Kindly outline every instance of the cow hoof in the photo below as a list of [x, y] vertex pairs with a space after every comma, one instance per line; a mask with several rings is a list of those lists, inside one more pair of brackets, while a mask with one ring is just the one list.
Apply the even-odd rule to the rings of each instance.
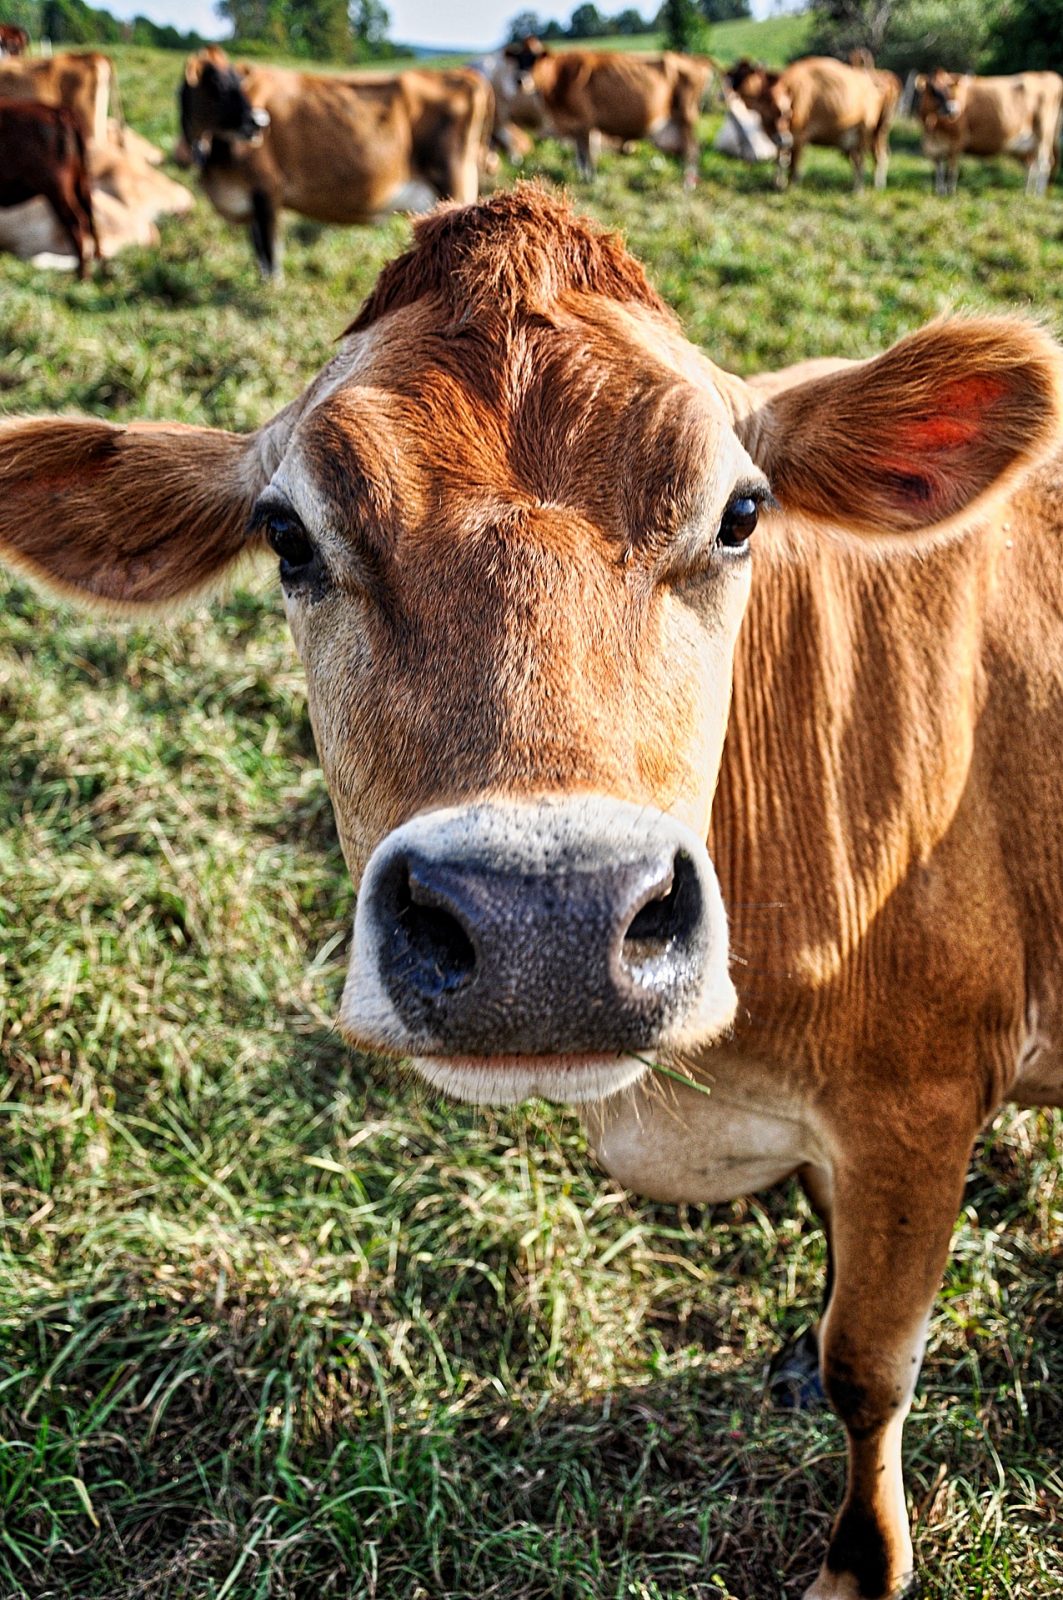
[[815, 1410], [825, 1406], [825, 1395], [820, 1375], [818, 1342], [815, 1329], [811, 1327], [779, 1349], [769, 1364], [766, 1379], [766, 1389], [771, 1402], [780, 1409]]

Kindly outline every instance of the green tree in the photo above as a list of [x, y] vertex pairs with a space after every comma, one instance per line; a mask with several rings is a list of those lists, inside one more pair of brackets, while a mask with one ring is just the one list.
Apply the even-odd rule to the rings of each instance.
[[695, 52], [704, 51], [707, 44], [707, 30], [705, 22], [699, 11], [695, 0], [665, 0], [657, 17], [657, 25], [664, 33], [668, 47], [676, 51]]
[[362, 53], [381, 54], [387, 49], [391, 18], [382, 0], [354, 0], [350, 7], [350, 18], [355, 38]]
[[607, 19], [600, 13], [596, 5], [587, 0], [572, 11], [567, 32], [569, 38], [582, 40], [604, 36], [609, 30]]
[[731, 20], [747, 18], [752, 15], [750, 0], [698, 0], [698, 7], [705, 20], [709, 23], [717, 23]]
[[518, 43], [527, 37], [541, 37], [544, 29], [544, 23], [536, 12], [529, 10], [524, 10], [517, 13], [508, 24], [506, 39], [506, 43]]
[[809, 51], [846, 58], [851, 50], [859, 47], [870, 49], [877, 63], [903, 74], [913, 68], [932, 68], [939, 65], [954, 70], [977, 70], [984, 64], [999, 10], [999, 0], [816, 0], [812, 7], [813, 26], [808, 44]]
[[624, 36], [637, 36], [649, 31], [649, 24], [635, 7], [623, 10], [609, 20], [609, 31]]
[[1003, 0], [991, 24], [986, 54], [986, 66], [995, 72], [1012, 73], [1024, 70], [1060, 70], [1063, 65], [1063, 0]]

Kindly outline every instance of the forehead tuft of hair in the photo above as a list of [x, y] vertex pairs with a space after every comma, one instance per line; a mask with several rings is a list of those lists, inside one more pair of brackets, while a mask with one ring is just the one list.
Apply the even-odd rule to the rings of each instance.
[[472, 206], [443, 206], [415, 223], [413, 247], [383, 268], [373, 291], [346, 332], [362, 331], [380, 318], [429, 296], [439, 299], [453, 324], [508, 321], [520, 314], [547, 314], [566, 292], [583, 292], [640, 303], [672, 319], [672, 315], [617, 235], [603, 232], [574, 213], [566, 200], [533, 183], [524, 183]]

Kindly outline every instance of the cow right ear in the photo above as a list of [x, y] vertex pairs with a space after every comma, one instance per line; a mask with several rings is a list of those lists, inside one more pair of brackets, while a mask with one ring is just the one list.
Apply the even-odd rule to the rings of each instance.
[[925, 73], [918, 73], [913, 80], [913, 85], [916, 92], [921, 94], [925, 91], [927, 84], [927, 78]]
[[96, 419], [40, 418], [0, 422], [0, 560], [63, 598], [119, 613], [165, 608], [217, 586], [256, 542], [248, 534], [248, 517], [254, 501], [267, 480], [265, 434], [245, 437], [213, 429], [167, 424], [113, 425]]

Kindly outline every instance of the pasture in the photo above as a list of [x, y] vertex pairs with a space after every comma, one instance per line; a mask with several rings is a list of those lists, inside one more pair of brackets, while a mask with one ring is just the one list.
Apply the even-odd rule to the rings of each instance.
[[[442, 1105], [391, 1067], [349, 1054], [331, 1030], [353, 905], [311, 739], [301, 678], [268, 562], [230, 599], [153, 626], [93, 623], [6, 580], [0, 627], [0, 1172], [0, 1595], [94, 1600], [258, 1600], [315, 1595], [388, 1600], [769, 1600], [798, 1592], [817, 1567], [843, 1470], [842, 1429], [827, 1412], [795, 1414], [765, 1406], [762, 1374], [773, 1351], [817, 1316], [825, 1245], [796, 1188], [704, 1211], [631, 1202], [592, 1166], [574, 1115], [534, 1104], [505, 1114]], [[852, 196], [847, 160], [813, 150], [800, 191], [776, 195], [768, 172], [706, 154], [693, 196], [662, 155], [604, 156], [594, 192], [577, 185], [579, 204], [625, 234], [692, 337], [720, 364], [745, 373], [814, 355], [867, 355], [947, 308], [1028, 309], [1063, 330], [1063, 187], [1029, 203], [1018, 165], [966, 163], [956, 199], [937, 201], [913, 131], [899, 128], [887, 191]], [[905, 1453], [926, 1600], [1050, 1600], [1063, 1584], [1062, 1115], [1009, 1113], [980, 1145], [933, 1324]], [[4, 407], [254, 427], [292, 397], [317, 369], [409, 225], [332, 231], [287, 218], [284, 284], [259, 283], [247, 239], [201, 203], [190, 218], [163, 221], [161, 251], [127, 253], [85, 285], [0, 257], [0, 388]], [[179, 57], [117, 52], [126, 116], [150, 138], [172, 141]], [[530, 165], [553, 182], [573, 180], [572, 152], [548, 142]]]

